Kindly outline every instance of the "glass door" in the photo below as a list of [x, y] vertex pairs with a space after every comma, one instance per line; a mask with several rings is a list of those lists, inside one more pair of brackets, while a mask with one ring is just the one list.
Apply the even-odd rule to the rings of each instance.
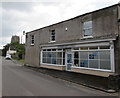
[[72, 53], [68, 52], [66, 54], [66, 70], [70, 71], [71, 69], [72, 63], [73, 65], [72, 60]]

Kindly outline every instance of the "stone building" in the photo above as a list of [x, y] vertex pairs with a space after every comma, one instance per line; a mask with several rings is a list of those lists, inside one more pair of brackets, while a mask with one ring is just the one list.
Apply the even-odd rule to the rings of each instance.
[[120, 21], [120, 5], [116, 3], [116, 5], [111, 6], [98, 10], [81, 15], [68, 20], [38, 29], [26, 33], [26, 47], [25, 64], [31, 66], [36, 66], [42, 68], [52, 69], [64, 71], [71, 72], [88, 75], [91, 75], [91, 77], [95, 77], [94, 76], [107, 78], [107, 79], [112, 75], [120, 74]]
[[14, 35], [13, 37], [12, 35], [11, 42], [20, 42], [20, 40], [19, 36]]

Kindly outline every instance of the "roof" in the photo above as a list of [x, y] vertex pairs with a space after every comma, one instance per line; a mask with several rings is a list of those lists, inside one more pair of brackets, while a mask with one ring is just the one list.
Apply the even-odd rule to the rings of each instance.
[[119, 3], [111, 6], [110, 6], [100, 9], [90, 12], [77, 16], [70, 19], [65, 20], [57, 23], [46, 26], [35, 30], [33, 30], [29, 32], [26, 33], [29, 33], [43, 29], [49, 27], [59, 24], [63, 23], [64, 22], [65, 22], [78, 18], [86, 15], [89, 14], [97, 12], [103, 10], [113, 7], [120, 5]]

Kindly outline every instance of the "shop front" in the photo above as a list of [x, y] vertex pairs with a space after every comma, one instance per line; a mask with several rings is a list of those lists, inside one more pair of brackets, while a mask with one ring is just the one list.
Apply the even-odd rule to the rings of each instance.
[[99, 74], [106, 73], [108, 74], [103, 74], [103, 76], [110, 76], [108, 75], [114, 73], [115, 69], [114, 68], [114, 45], [113, 41], [109, 41], [107, 42], [99, 42], [89, 43], [69, 45], [64, 45], [49, 47], [43, 47], [41, 53], [41, 66], [44, 67], [48, 66], [49, 68], [53, 68], [54, 65], [54, 69], [70, 71], [82, 73], [93, 74], [97, 75]]

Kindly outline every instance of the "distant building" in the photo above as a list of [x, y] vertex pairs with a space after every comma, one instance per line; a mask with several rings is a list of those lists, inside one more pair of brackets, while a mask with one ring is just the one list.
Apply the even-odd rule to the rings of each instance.
[[[8, 49], [7, 54], [11, 54], [11, 55], [16, 53], [16, 46], [12, 45], [10, 45], [9, 50]], [[14, 42], [20, 42], [20, 40], [19, 36], [14, 35], [13, 37], [12, 35], [11, 42], [11, 43]]]
[[16, 53], [16, 48], [15, 48], [12, 46], [10, 46], [8, 52], [7, 50], [7, 54], [11, 54], [11, 55]]
[[19, 36], [14, 35], [13, 37], [12, 35], [11, 42], [20, 42], [20, 40]]

